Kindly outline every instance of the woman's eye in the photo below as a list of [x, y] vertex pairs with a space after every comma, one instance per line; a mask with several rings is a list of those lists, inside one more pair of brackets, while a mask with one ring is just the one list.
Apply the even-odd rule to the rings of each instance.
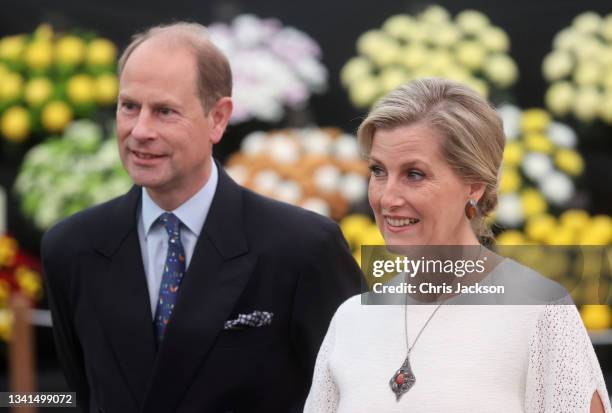
[[376, 165], [370, 165], [369, 168], [370, 171], [372, 176], [380, 176], [382, 175], [384, 171], [383, 170], [380, 166]]
[[423, 179], [425, 175], [422, 172], [414, 170], [412, 170], [408, 172], [408, 177], [412, 180], [421, 180]]

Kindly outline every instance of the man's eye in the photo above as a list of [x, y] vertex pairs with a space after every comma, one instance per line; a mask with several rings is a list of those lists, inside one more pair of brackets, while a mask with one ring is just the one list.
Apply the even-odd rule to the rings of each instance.
[[172, 109], [163, 107], [163, 108], [158, 109], [158, 112], [162, 115], [167, 116], [172, 114], [176, 112]]
[[121, 105], [122, 109], [129, 111], [131, 111], [135, 109], [136, 107], [136, 105], [130, 102], [122, 102]]

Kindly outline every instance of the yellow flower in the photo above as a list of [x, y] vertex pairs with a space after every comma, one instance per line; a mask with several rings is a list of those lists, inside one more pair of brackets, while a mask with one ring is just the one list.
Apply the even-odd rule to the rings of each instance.
[[551, 121], [551, 116], [544, 110], [535, 108], [526, 110], [522, 113], [521, 126], [522, 130], [526, 133], [535, 132], [541, 132], [545, 131], [548, 127]]
[[571, 149], [562, 148], [557, 151], [555, 155], [555, 162], [559, 169], [563, 171], [572, 176], [577, 176], [581, 174], [584, 169], [584, 162], [582, 158], [575, 150]]
[[372, 222], [369, 217], [361, 214], [353, 214], [347, 216], [341, 220], [340, 227], [344, 236], [347, 240], [352, 249], [356, 249], [358, 244], [362, 237], [364, 233], [370, 226]]
[[51, 42], [44, 40], [34, 40], [26, 48], [24, 56], [24, 60], [29, 67], [33, 69], [42, 70], [48, 68], [52, 64], [53, 58], [53, 48]]
[[504, 167], [501, 176], [499, 189], [501, 193], [516, 192], [521, 187], [522, 181], [520, 175], [515, 168], [508, 168]]
[[569, 228], [563, 227], [556, 227], [547, 235], [546, 240], [546, 244], [551, 245], [574, 245], [576, 240], [574, 231]]
[[559, 218], [561, 225], [572, 230], [576, 232], [581, 230], [590, 224], [590, 216], [586, 211], [577, 209], [569, 209], [561, 214]]
[[551, 81], [559, 80], [569, 75], [573, 69], [574, 63], [570, 53], [564, 50], [554, 50], [545, 57], [542, 64], [542, 71], [546, 80]]
[[78, 74], [69, 79], [67, 86], [67, 94], [70, 100], [71, 101], [76, 104], [86, 104], [91, 102], [94, 100], [95, 92], [93, 79], [89, 75], [83, 74]]
[[506, 143], [503, 155], [503, 164], [510, 167], [515, 167], [520, 165], [522, 161], [524, 153], [523, 147], [521, 143], [517, 141], [511, 141]]
[[424, 10], [420, 16], [420, 20], [430, 23], [439, 24], [448, 22], [450, 19], [450, 13], [443, 7], [437, 5], [433, 5], [428, 7]]
[[563, 81], [565, 82], [556, 82], [551, 85], [546, 93], [545, 99], [546, 105], [555, 115], [562, 116], [568, 113], [572, 109], [575, 96], [574, 88], [571, 83]]
[[464, 10], [457, 15], [455, 20], [459, 27], [465, 32], [471, 34], [476, 34], [490, 25], [488, 17], [482, 13], [478, 11], [474, 10]]
[[53, 85], [49, 79], [45, 77], [32, 78], [27, 84], [25, 88], [24, 97], [26, 101], [30, 106], [35, 107], [39, 106], [48, 100], [51, 96], [53, 92]]
[[506, 230], [496, 237], [496, 241], [498, 245], [525, 245], [526, 241], [524, 234], [520, 231], [516, 230]]
[[15, 277], [18, 284], [22, 292], [28, 297], [32, 299], [36, 299], [40, 297], [42, 292], [42, 287], [40, 277], [38, 273], [24, 266], [19, 266], [15, 271]]
[[554, 231], [557, 226], [556, 220], [552, 215], [541, 213], [543, 214], [538, 213], [531, 216], [527, 221], [525, 227], [525, 231], [528, 236], [532, 239], [539, 242], [546, 242], [547, 239], [550, 233]]
[[18, 248], [18, 244], [15, 239], [7, 236], [0, 236], [0, 267], [11, 267], [14, 263]]
[[23, 90], [23, 77], [18, 73], [13, 72], [9, 72], [2, 76], [2, 82], [0, 82], [0, 101], [13, 101], [19, 99], [22, 94]]
[[90, 42], [87, 48], [87, 53], [86, 57], [87, 63], [91, 66], [109, 66], [115, 64], [117, 51], [115, 45], [109, 40], [103, 38], [99, 38]]
[[574, 80], [578, 85], [583, 86], [590, 86], [597, 85], [600, 81], [602, 74], [602, 68], [596, 61], [592, 60], [586, 61], [581, 61], [576, 68], [574, 75]]
[[13, 106], [4, 112], [2, 116], [0, 128], [3, 136], [11, 141], [18, 142], [22, 142], [29, 136], [31, 124], [29, 112], [24, 108], [20, 106]]
[[433, 26], [432, 34], [431, 32], [430, 37], [430, 41], [435, 45], [441, 47], [448, 48], [454, 46], [460, 39], [462, 35], [460, 31], [454, 25], [445, 23], [441, 23]]
[[460, 42], [457, 46], [456, 50], [457, 56], [457, 60], [464, 65], [473, 70], [480, 69], [483, 65], [484, 62], [487, 55], [486, 49], [479, 43], [475, 41], [471, 40], [465, 40]]
[[612, 243], [612, 218], [605, 215], [597, 215], [591, 218], [590, 224], [583, 229], [581, 236], [581, 243], [584, 245], [608, 245]]
[[505, 53], [509, 50], [510, 42], [507, 34], [501, 29], [497, 27], [491, 26], [482, 30], [479, 34], [479, 38], [483, 45], [492, 52]]
[[47, 41], [51, 41], [53, 39], [54, 33], [53, 29], [51, 25], [47, 23], [44, 23], [39, 25], [36, 29], [33, 34], [33, 37], [37, 40]]
[[500, 54], [489, 57], [486, 61], [484, 67], [484, 71], [487, 77], [497, 86], [501, 88], [505, 88], [514, 84], [518, 76], [518, 69], [514, 61], [506, 55]]
[[409, 69], [413, 70], [423, 65], [427, 62], [429, 57], [429, 53], [426, 47], [419, 43], [415, 43], [404, 47], [398, 57], [399, 62]]
[[358, 107], [365, 108], [371, 105], [382, 93], [382, 86], [377, 78], [369, 77], [364, 77], [353, 83], [350, 88], [349, 93], [351, 101]]
[[348, 86], [359, 79], [365, 76], [370, 76], [374, 70], [372, 63], [367, 59], [363, 57], [353, 57], [345, 64], [341, 71], [340, 75], [343, 85]]
[[84, 41], [80, 38], [72, 35], [67, 35], [58, 40], [55, 47], [55, 55], [58, 63], [73, 66], [80, 64], [84, 60], [86, 48]]
[[45, 105], [42, 112], [41, 119], [43, 125], [49, 132], [61, 132], [72, 119], [72, 110], [64, 101], [51, 101]]
[[357, 49], [359, 53], [368, 56], [370, 56], [377, 52], [381, 45], [382, 44], [392, 40], [386, 33], [379, 30], [370, 30], [360, 35], [357, 41]]
[[372, 52], [369, 56], [372, 60], [378, 67], [383, 68], [398, 61], [398, 57], [400, 53], [400, 45], [394, 40], [390, 39], [382, 43], [377, 48], [372, 50]]
[[361, 245], [385, 245], [384, 239], [380, 233], [378, 228], [375, 224], [371, 224], [364, 232], [360, 244]]
[[574, 106], [574, 113], [578, 119], [584, 122], [590, 122], [595, 118], [599, 110], [602, 98], [599, 91], [594, 87], [582, 87], [577, 90]]
[[581, 316], [586, 328], [593, 331], [598, 330], [604, 330], [610, 327], [612, 318], [610, 307], [607, 305], [583, 305], [580, 312]]
[[611, 87], [603, 97], [600, 105], [599, 112], [599, 116], [606, 122], [612, 124], [612, 89]]
[[410, 26], [414, 24], [414, 20], [411, 16], [405, 15], [396, 15], [387, 19], [383, 25], [383, 29], [390, 35], [394, 37], [399, 39], [410, 40], [410, 36], [411, 30]]
[[96, 78], [95, 83], [95, 92], [96, 100], [99, 104], [104, 105], [110, 105], [115, 103], [117, 97], [118, 91], [118, 81], [117, 76], [111, 73], [106, 73]]
[[587, 11], [575, 17], [571, 25], [579, 32], [587, 34], [593, 34], [599, 32], [602, 22], [601, 16], [596, 13], [591, 11]]
[[532, 188], [528, 188], [523, 191], [521, 195], [521, 202], [523, 209], [524, 215], [528, 218], [543, 213], [547, 210], [548, 206], [546, 201], [540, 192]]
[[0, 339], [3, 339], [5, 341], [9, 341], [12, 334], [13, 316], [11, 311], [7, 309], [0, 309]]
[[400, 67], [391, 66], [382, 70], [380, 76], [380, 81], [385, 93], [389, 92], [399, 86], [406, 82], [408, 77], [406, 71]]
[[21, 58], [25, 45], [26, 35], [15, 35], [13, 36], [8, 36], [0, 40], [0, 59], [10, 61], [16, 62]]
[[6, 307], [10, 296], [11, 288], [10, 284], [5, 280], [4, 279], [0, 279], [0, 308]]
[[527, 133], [524, 138], [525, 146], [529, 151], [540, 152], [548, 154], [552, 153], [554, 146], [548, 137], [540, 133]]
[[601, 29], [601, 34], [608, 42], [612, 42], [612, 13], [610, 14], [609, 14], [603, 19]]

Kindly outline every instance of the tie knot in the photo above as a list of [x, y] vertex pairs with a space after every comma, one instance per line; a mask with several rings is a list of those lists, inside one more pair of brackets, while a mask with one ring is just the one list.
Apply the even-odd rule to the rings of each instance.
[[165, 212], [160, 215], [159, 219], [164, 225], [169, 237], [172, 239], [175, 238], [179, 238], [180, 234], [180, 220], [172, 213]]

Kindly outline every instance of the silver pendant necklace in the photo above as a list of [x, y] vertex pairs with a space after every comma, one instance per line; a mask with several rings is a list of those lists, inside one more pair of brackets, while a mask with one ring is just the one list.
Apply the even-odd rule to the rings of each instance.
[[416, 378], [412, 370], [410, 363], [410, 353], [416, 344], [422, 333], [438, 310], [442, 307], [443, 302], [438, 305], [429, 317], [417, 335], [411, 347], [409, 344], [407, 326], [407, 306], [408, 296], [406, 293], [406, 299], [404, 315], [404, 321], [407, 355], [402, 365], [395, 373], [390, 380], [389, 384], [396, 397], [396, 401], [399, 401], [402, 395], [409, 391], [414, 385], [416, 381]]
[[[389, 382], [391, 389], [396, 396], [396, 402], [400, 400], [401, 396], [410, 390], [416, 382], [416, 378], [412, 370], [410, 363], [410, 354], [412, 350], [423, 332], [433, 317], [444, 303], [446, 299], [441, 302], [434, 310], [418, 333], [411, 347], [409, 345], [407, 319], [408, 293], [406, 295], [405, 303], [404, 320], [405, 338], [406, 342], [407, 354], [400, 368], [394, 373]], [[482, 245], [480, 246], [477, 260], [482, 256]]]

